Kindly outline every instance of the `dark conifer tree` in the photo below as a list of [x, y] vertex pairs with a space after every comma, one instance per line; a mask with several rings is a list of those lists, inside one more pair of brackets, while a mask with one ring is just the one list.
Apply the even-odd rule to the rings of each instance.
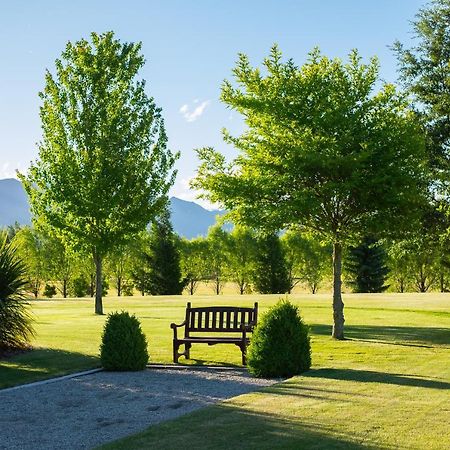
[[345, 268], [349, 279], [347, 282], [352, 286], [353, 292], [360, 293], [377, 293], [384, 292], [388, 287], [385, 283], [389, 271], [386, 264], [387, 257], [384, 248], [380, 246], [375, 238], [371, 237], [366, 237], [360, 245], [356, 247], [350, 247], [348, 254], [345, 261]]
[[146, 255], [147, 264], [149, 268], [147, 282], [146, 291], [153, 295], [177, 295], [181, 294], [186, 283], [182, 277], [180, 265], [180, 251], [177, 242], [177, 237], [174, 232], [170, 219], [170, 213], [166, 211], [153, 223], [151, 233], [148, 253]]
[[278, 234], [273, 233], [260, 236], [257, 241], [257, 250], [254, 277], [254, 286], [257, 291], [264, 294], [273, 294], [288, 293], [290, 286], [290, 281], [283, 251]]

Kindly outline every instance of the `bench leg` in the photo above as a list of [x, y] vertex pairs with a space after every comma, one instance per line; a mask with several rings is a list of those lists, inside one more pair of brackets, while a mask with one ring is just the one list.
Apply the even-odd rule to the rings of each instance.
[[192, 345], [190, 343], [186, 343], [185, 346], [185, 350], [184, 354], [186, 359], [190, 359], [190, 349]]
[[179, 357], [184, 355], [186, 359], [190, 359], [190, 349], [192, 345], [191, 343], [185, 343], [185, 350], [183, 353], [179, 353], [179, 348], [182, 344], [175, 340], [173, 342], [173, 359], [174, 363], [178, 363]]
[[179, 355], [178, 351], [179, 347], [180, 344], [176, 341], [174, 339], [173, 344], [173, 361], [175, 364], [178, 363], [178, 359], [180, 355]]
[[246, 366], [246, 353], [247, 343], [245, 342], [241, 342], [243, 343], [235, 344], [240, 348], [242, 355], [242, 365]]

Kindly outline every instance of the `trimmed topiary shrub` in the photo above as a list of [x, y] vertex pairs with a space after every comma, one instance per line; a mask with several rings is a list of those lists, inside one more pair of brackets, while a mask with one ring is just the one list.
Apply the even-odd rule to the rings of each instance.
[[255, 329], [248, 350], [248, 356], [247, 361], [250, 373], [258, 377], [290, 377], [308, 370], [311, 365], [311, 354], [309, 332], [307, 325], [303, 323], [298, 307], [285, 300], [281, 300], [264, 314]]
[[145, 369], [149, 357], [147, 349], [147, 340], [141, 328], [140, 322], [134, 315], [130, 315], [127, 311], [109, 313], [105, 324], [100, 349], [100, 357], [103, 368], [107, 370], [116, 371], [135, 371]]

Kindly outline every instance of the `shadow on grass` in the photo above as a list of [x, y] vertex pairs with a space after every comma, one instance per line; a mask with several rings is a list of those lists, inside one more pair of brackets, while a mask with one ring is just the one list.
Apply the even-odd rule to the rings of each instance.
[[84, 370], [100, 366], [99, 359], [85, 354], [54, 349], [46, 349], [39, 348], [5, 359], [0, 359], [0, 389], [8, 387], [40, 380]]
[[345, 369], [323, 368], [324, 369], [311, 370], [303, 374], [304, 377], [313, 378], [322, 378], [338, 380], [377, 383], [382, 383], [394, 385], [419, 387], [426, 388], [441, 389], [446, 390], [450, 389], [450, 383], [424, 378], [408, 376], [392, 373], [387, 373], [363, 370]]
[[291, 418], [286, 415], [267, 412], [258, 412], [245, 409], [230, 403], [222, 403], [193, 413], [165, 423], [150, 427], [142, 433], [121, 440], [100, 448], [120, 450], [151, 448], [156, 449], [178, 448], [213, 449], [217, 450], [234, 448], [251, 449], [344, 449], [348, 450], [379, 449], [384, 447], [364, 442], [357, 442], [358, 438], [350, 434], [338, 433], [335, 428], [321, 426], [318, 421], [302, 421]]
[[[345, 334], [346, 338], [352, 340], [370, 341], [382, 343], [408, 346], [429, 347], [435, 345], [450, 345], [450, 329], [446, 328], [424, 327], [379, 326], [361, 325], [345, 325]], [[310, 326], [312, 334], [331, 336], [332, 326], [323, 324], [315, 324]]]
[[[207, 366], [213, 366], [228, 367], [243, 368], [243, 366], [238, 364], [227, 361], [204, 360], [202, 359], [191, 358], [190, 360], [184, 360], [180, 359], [179, 363], [185, 363], [187, 367], [188, 366], [190, 365]], [[189, 363], [185, 362], [189, 361]]]

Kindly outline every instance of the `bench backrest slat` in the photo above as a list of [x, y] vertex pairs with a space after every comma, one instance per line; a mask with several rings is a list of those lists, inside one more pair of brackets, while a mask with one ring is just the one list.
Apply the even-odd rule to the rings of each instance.
[[217, 306], [192, 308], [189, 302], [186, 311], [186, 322], [185, 335], [188, 336], [190, 332], [242, 332], [243, 325], [249, 327], [253, 327], [256, 323], [258, 306], [256, 302], [254, 308], [237, 307], [227, 306]]

